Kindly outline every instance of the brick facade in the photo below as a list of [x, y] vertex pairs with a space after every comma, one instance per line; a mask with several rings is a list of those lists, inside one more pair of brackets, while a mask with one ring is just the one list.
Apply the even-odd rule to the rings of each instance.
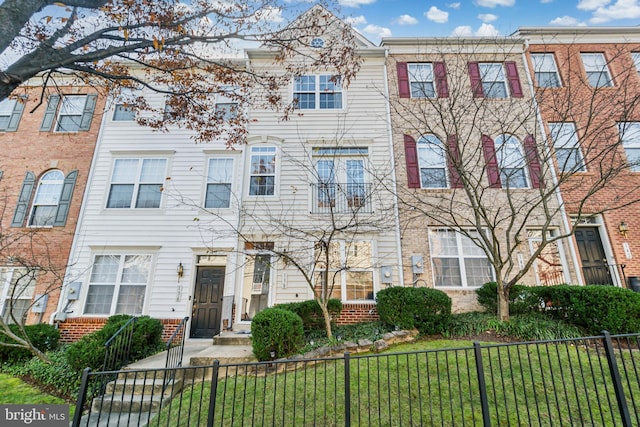
[[337, 325], [344, 325], [375, 321], [379, 320], [375, 303], [344, 303], [340, 316], [336, 320]]
[[[60, 334], [60, 342], [65, 343], [70, 343], [78, 340], [84, 336], [100, 329], [105, 325], [107, 318], [85, 317], [78, 317], [57, 323]], [[163, 325], [162, 338], [163, 342], [167, 342], [176, 330], [183, 319], [160, 319]]]

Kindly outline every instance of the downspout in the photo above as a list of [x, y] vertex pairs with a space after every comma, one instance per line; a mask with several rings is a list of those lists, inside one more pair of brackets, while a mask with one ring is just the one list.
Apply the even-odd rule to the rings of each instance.
[[399, 213], [397, 199], [397, 184], [395, 164], [395, 158], [391, 120], [390, 103], [389, 95], [388, 76], [387, 62], [388, 58], [388, 49], [385, 48], [383, 71], [384, 73], [384, 95], [386, 98], [387, 129], [389, 145], [389, 153], [391, 153], [391, 176], [393, 189], [396, 193], [394, 199], [395, 232], [396, 234], [396, 247], [398, 264], [398, 270], [399, 284], [404, 286], [404, 277], [402, 265], [402, 251], [400, 233], [400, 228]]
[[[551, 156], [550, 149], [546, 143], [543, 145], [547, 162], [547, 167], [550, 172], [553, 183], [555, 187], [555, 192], [559, 205], [560, 212], [562, 219], [562, 223], [567, 233], [571, 230], [571, 226], [569, 220], [562, 197], [558, 183], [558, 178], [551, 160]], [[533, 83], [526, 55], [529, 48], [529, 41], [524, 40], [525, 49], [522, 53], [522, 58], [524, 66], [526, 70], [527, 78], [539, 125], [540, 130], [544, 141], [546, 141], [547, 137], [540, 111], [533, 87]], [[579, 286], [583, 284], [583, 280], [581, 275], [575, 247], [570, 235], [566, 240], [574, 267]], [[569, 272], [565, 272], [565, 279], [566, 279]]]

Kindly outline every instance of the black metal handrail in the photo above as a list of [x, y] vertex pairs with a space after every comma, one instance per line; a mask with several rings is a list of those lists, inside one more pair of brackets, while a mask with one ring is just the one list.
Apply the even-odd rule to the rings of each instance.
[[189, 316], [183, 318], [180, 323], [167, 342], [165, 346], [167, 353], [165, 368], [174, 368], [182, 366], [182, 360], [184, 352], [185, 332], [186, 323], [189, 319]]
[[103, 371], [108, 371], [118, 369], [129, 361], [130, 352], [133, 339], [133, 335], [135, 324], [137, 317], [132, 317], [105, 343], [105, 356], [103, 364]]
[[372, 188], [370, 183], [341, 183], [329, 182], [325, 183], [311, 184], [312, 210], [313, 213], [352, 213], [356, 212], [369, 213], [373, 212], [372, 199]]

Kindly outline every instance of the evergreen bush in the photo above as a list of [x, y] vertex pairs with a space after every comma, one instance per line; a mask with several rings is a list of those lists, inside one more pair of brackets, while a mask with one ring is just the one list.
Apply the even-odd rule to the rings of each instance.
[[[45, 324], [26, 325], [24, 329], [27, 336], [34, 347], [43, 352], [52, 351], [57, 349], [60, 336], [59, 332], [53, 325]], [[33, 354], [27, 348], [9, 347], [1, 344], [4, 343], [16, 343], [16, 341], [3, 334], [0, 334], [0, 362], [4, 361], [15, 362], [22, 361], [30, 358]], [[14, 334], [20, 336], [23, 334], [18, 325], [13, 324], [8, 326]]]
[[451, 316], [451, 299], [442, 291], [430, 288], [391, 287], [378, 292], [376, 296], [377, 310], [381, 320], [387, 324], [403, 329], [418, 329], [420, 333], [428, 335], [446, 332]]
[[[510, 314], [523, 314], [531, 311], [531, 302], [530, 287], [517, 284], [512, 286], [509, 292], [509, 300]], [[497, 282], [487, 282], [476, 290], [477, 300], [480, 305], [484, 308], [486, 312], [493, 314], [497, 314], [498, 309], [497, 294]]]
[[299, 315], [291, 311], [276, 307], [263, 309], [253, 317], [251, 325], [252, 346], [255, 356], [261, 361], [287, 357], [298, 352], [304, 346], [304, 333], [303, 322]]
[[[304, 331], [319, 330], [324, 330], [325, 326], [321, 308], [317, 300], [313, 299], [304, 301], [281, 304], [277, 305], [278, 308], [288, 310], [293, 312], [300, 316], [303, 322]], [[329, 299], [327, 303], [327, 307], [332, 319], [338, 318], [342, 310], [342, 302], [338, 299]], [[332, 320], [332, 325], [336, 324]]]

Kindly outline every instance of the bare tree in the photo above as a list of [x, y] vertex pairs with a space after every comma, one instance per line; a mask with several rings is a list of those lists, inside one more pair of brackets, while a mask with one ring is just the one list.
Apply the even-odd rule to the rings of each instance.
[[[168, 125], [178, 125], [194, 130], [196, 141], [208, 141], [223, 134], [230, 146], [241, 142], [245, 134], [247, 116], [237, 114], [230, 128], [227, 115], [212, 108], [213, 96], [224, 96], [239, 104], [257, 103], [253, 95], [258, 87], [274, 95], [259, 98], [287, 118], [292, 107], [275, 94], [280, 86], [288, 84], [292, 76], [305, 69], [330, 67], [336, 69], [346, 84], [358, 69], [358, 58], [353, 54], [354, 37], [347, 27], [321, 6], [315, 6], [284, 27], [280, 23], [299, 14], [288, 1], [262, 0], [240, 2], [161, 0], [73, 0], [62, 3], [51, 0], [8, 0], [0, 4], [0, 55], [0, 102], [10, 96], [20, 99], [20, 85], [37, 78], [43, 88], [40, 103], [45, 101], [45, 88], [57, 86], [57, 76], [69, 75], [114, 96], [120, 96], [125, 107], [141, 112], [154, 110], [143, 97], [132, 95], [127, 90], [145, 88], [167, 95], [167, 114], [157, 114], [155, 119], [143, 114], [137, 114], [139, 122], [165, 131]], [[278, 73], [263, 73], [246, 68], [241, 48], [256, 44], [277, 52]], [[294, 63], [286, 60], [295, 55], [302, 55], [306, 61]], [[313, 43], [322, 34], [323, 44]]]
[[[605, 88], [591, 86], [578, 72], [573, 54], [557, 67], [572, 78], [562, 89], [548, 89], [537, 83], [534, 90], [529, 88], [528, 65], [523, 60], [523, 40], [506, 39], [427, 39], [416, 41], [410, 55], [405, 48], [400, 54], [403, 41], [385, 40], [392, 53], [389, 68], [397, 71], [395, 86], [390, 95], [399, 181], [398, 196], [404, 235], [429, 230], [430, 247], [436, 286], [459, 286], [463, 280], [473, 287], [495, 279], [498, 286], [499, 319], [509, 320], [509, 291], [517, 282], [534, 282], [533, 267], [550, 274], [541, 281], [545, 284], [557, 284], [575, 280], [559, 263], [558, 245], [572, 235], [575, 229], [568, 219], [569, 214], [577, 221], [637, 203], [640, 197], [636, 180], [628, 180], [630, 163], [624, 161], [621, 139], [615, 123], [635, 115], [639, 99], [634, 70], [617, 68], [616, 86], [623, 88], [613, 93]], [[448, 241], [462, 235], [462, 246], [469, 242], [467, 271], [456, 271], [446, 258], [434, 256]], [[608, 57], [609, 62], [618, 62], [626, 50], [620, 47], [617, 55]]]

